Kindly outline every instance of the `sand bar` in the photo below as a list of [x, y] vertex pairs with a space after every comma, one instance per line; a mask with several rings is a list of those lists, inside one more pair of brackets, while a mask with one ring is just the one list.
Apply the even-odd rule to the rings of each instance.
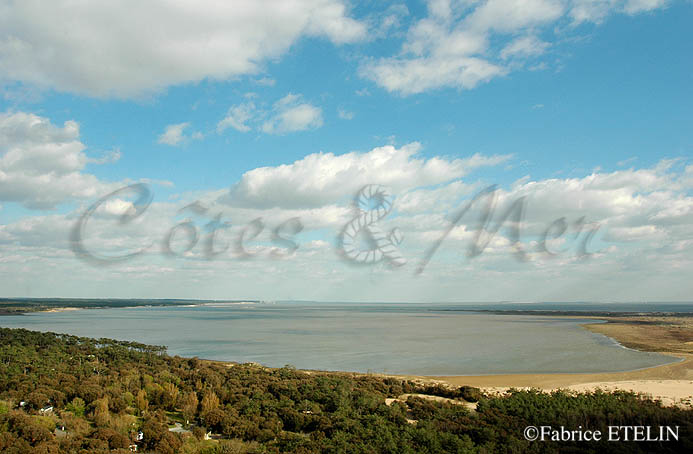
[[606, 390], [625, 390], [648, 395], [666, 405], [693, 406], [693, 317], [655, 316], [644, 315], [623, 317], [594, 317], [608, 322], [583, 325], [586, 329], [609, 336], [626, 347], [644, 351], [663, 353], [681, 359], [679, 362], [634, 371], [602, 373], [511, 374], [470, 376], [407, 376], [407, 378], [430, 382], [437, 382], [457, 386], [465, 385], [478, 387], [489, 393], [502, 393], [511, 388], [552, 390], [565, 389], [583, 392], [599, 389]]

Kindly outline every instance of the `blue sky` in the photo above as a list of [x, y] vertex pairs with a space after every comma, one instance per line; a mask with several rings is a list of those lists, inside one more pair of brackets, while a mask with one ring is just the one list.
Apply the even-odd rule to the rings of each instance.
[[[173, 4], [164, 0], [149, 4], [90, 2], [10, 2], [0, 25], [7, 32], [0, 40], [0, 258], [0, 271], [12, 279], [0, 291], [4, 296], [167, 297], [357, 300], [690, 300], [692, 260], [693, 110], [693, 4], [689, 1], [637, 0], [606, 2], [587, 0], [519, 0], [343, 3], [337, 0], [304, 0], [282, 10], [251, 2]], [[499, 212], [519, 197], [528, 197], [522, 246], [530, 256], [529, 262], [515, 262], [507, 230], [501, 229], [482, 256], [472, 259], [463, 254], [474, 235], [474, 215], [455, 228], [423, 274], [412, 280], [414, 265], [466, 201], [488, 184], [499, 184]], [[338, 233], [355, 215], [348, 202], [364, 184], [383, 184], [394, 198], [394, 210], [380, 222], [385, 232], [397, 227], [405, 239], [396, 245], [408, 259], [404, 267], [393, 267], [387, 258], [371, 266], [352, 267], [340, 257]], [[89, 205], [115, 189], [137, 182], [148, 184], [155, 197], [145, 216], [124, 230], [113, 220], [130, 206], [133, 198], [121, 197], [95, 213], [91, 248], [111, 257], [144, 244], [147, 251], [132, 261], [100, 267], [78, 259], [68, 241], [70, 229]], [[577, 257], [567, 232], [554, 246], [570, 251], [553, 258], [539, 252], [537, 242], [551, 221], [565, 217], [570, 223], [583, 216], [600, 229], [589, 246], [597, 253], [587, 261]], [[179, 210], [197, 199], [210, 211], [193, 219], [200, 231], [200, 244], [178, 258], [165, 258], [158, 245], [186, 215]], [[296, 216], [304, 227], [295, 237], [299, 250], [284, 260], [271, 260], [270, 229]], [[231, 248], [211, 261], [202, 251], [205, 224], [218, 212], [230, 223], [218, 243]], [[253, 261], [242, 261], [231, 245], [249, 222], [261, 217], [267, 228], [247, 246], [259, 255]]]

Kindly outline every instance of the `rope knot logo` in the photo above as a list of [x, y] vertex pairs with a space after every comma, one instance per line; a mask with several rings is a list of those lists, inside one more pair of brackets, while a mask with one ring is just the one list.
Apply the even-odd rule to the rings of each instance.
[[[359, 264], [374, 264], [384, 260], [388, 261], [391, 266], [398, 267], [405, 265], [407, 260], [402, 256], [397, 247], [402, 241], [403, 237], [399, 229], [395, 228], [386, 233], [378, 227], [378, 222], [384, 218], [392, 211], [394, 199], [388, 190], [382, 185], [369, 184], [363, 187], [356, 195], [354, 202], [356, 214], [354, 218], [344, 226], [338, 238], [339, 250], [346, 259]], [[368, 248], [361, 247], [364, 242], [368, 244]]]

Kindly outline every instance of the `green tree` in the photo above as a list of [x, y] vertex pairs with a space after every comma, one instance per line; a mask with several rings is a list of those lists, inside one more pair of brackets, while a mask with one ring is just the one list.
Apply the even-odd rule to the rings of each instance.
[[149, 406], [149, 402], [147, 398], [147, 394], [145, 390], [141, 389], [138, 393], [136, 397], [136, 404], [140, 415], [143, 415], [147, 410]]
[[84, 400], [79, 397], [75, 397], [66, 407], [66, 410], [72, 412], [75, 416], [80, 417], [84, 417], [85, 408], [85, 404]]

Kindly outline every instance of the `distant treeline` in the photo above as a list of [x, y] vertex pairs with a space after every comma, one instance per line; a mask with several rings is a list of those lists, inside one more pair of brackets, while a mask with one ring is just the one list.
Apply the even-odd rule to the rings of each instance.
[[250, 300], [238, 300], [212, 301], [177, 299], [82, 299], [60, 298], [0, 298], [0, 315], [4, 315], [19, 314], [27, 312], [34, 312], [62, 308], [117, 308], [151, 306], [181, 306], [195, 304], [201, 304], [209, 302], [224, 303], [249, 302], [258, 302]]
[[[165, 348], [136, 343], [0, 328], [0, 452], [13, 454], [36, 453], [125, 453], [137, 447], [138, 452], [201, 454], [244, 453], [481, 453], [693, 453], [693, 410], [665, 407], [654, 401], [625, 392], [580, 394], [516, 391], [505, 397], [483, 397], [475, 387], [449, 388], [394, 378], [342, 373], [302, 372], [288, 366], [276, 370], [256, 365], [234, 365], [166, 355]], [[528, 442], [522, 435], [528, 425], [607, 430], [608, 425], [679, 426], [679, 442]], [[476, 411], [452, 401], [441, 402], [412, 397], [386, 405], [385, 400], [407, 393], [425, 394], [479, 402]]]

